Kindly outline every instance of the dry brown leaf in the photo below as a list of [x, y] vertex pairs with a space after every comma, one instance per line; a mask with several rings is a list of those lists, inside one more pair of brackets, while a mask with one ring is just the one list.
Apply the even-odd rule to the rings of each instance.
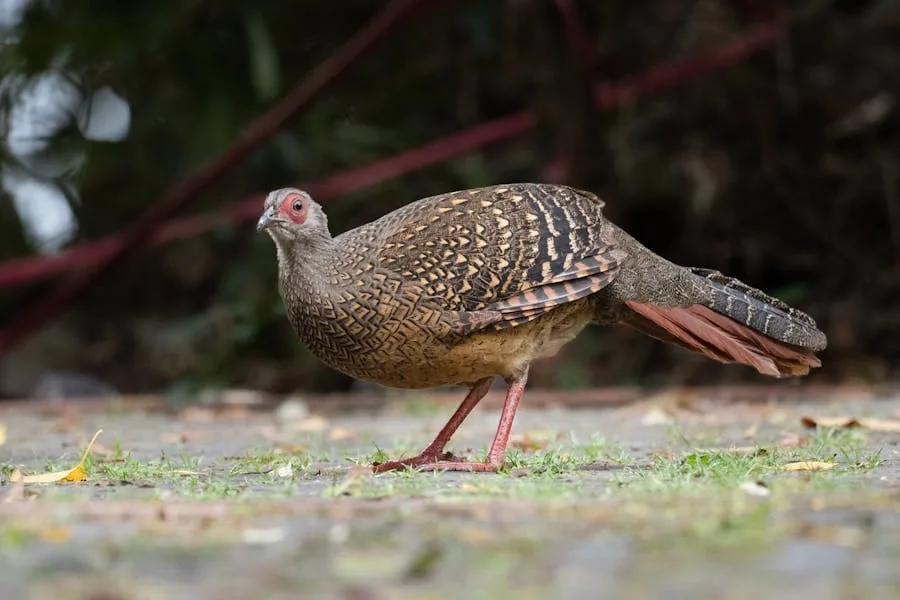
[[856, 427], [860, 425], [859, 421], [854, 418], [841, 416], [833, 417], [828, 416], [818, 417], [813, 417], [805, 416], [800, 419], [803, 425], [808, 428], [824, 427], [835, 428], [847, 428]]
[[70, 470], [24, 476], [17, 471], [13, 475], [10, 479], [15, 482], [20, 480], [27, 484], [30, 483], [44, 483], [75, 482], [87, 480], [87, 476], [84, 470], [84, 464], [102, 430], [101, 428], [94, 435], [78, 464]]
[[788, 471], [819, 471], [832, 469], [837, 464], [832, 462], [810, 461], [799, 461], [785, 464], [781, 466], [781, 470]]
[[836, 417], [803, 417], [801, 421], [805, 427], [810, 428], [820, 427], [841, 428], [846, 428], [861, 427], [872, 431], [883, 432], [900, 433], [900, 419], [858, 418], [840, 416]]
[[333, 441], [352, 439], [357, 436], [357, 432], [353, 430], [346, 428], [335, 428], [330, 431], [329, 435], [329, 439]]

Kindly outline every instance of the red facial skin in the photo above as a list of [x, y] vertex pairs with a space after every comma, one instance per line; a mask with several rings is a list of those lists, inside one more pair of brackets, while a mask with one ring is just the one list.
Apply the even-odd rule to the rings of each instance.
[[292, 222], [299, 225], [304, 223], [307, 219], [309, 200], [304, 196], [297, 193], [290, 193], [283, 200], [279, 210], [280, 215]]

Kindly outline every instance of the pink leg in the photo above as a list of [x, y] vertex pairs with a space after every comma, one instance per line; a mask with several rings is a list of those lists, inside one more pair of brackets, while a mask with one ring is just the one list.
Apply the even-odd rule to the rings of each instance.
[[434, 439], [419, 455], [406, 459], [382, 463], [373, 465], [373, 471], [377, 473], [393, 470], [402, 470], [408, 467], [416, 467], [437, 462], [443, 459], [452, 458], [443, 452], [446, 445], [465, 419], [488, 392], [492, 382], [492, 378], [485, 378], [474, 385], [455, 412]]
[[[527, 368], [522, 375], [509, 382], [505, 400], [497, 430], [485, 462], [472, 462], [453, 460], [449, 460], [443, 456], [438, 459], [433, 458], [428, 461], [421, 461], [410, 465], [422, 470], [460, 471], [483, 472], [496, 472], [502, 466], [505, 456], [505, 452], [517, 409], [525, 388], [528, 372]], [[379, 469], [379, 467], [388, 465], [393, 463], [385, 463], [376, 468], [376, 471], [389, 469]], [[461, 412], [468, 398], [456, 413]], [[407, 464], [392, 468], [405, 468]], [[471, 407], [465, 413], [462, 418], [470, 411]], [[444, 431], [438, 436], [439, 440]]]

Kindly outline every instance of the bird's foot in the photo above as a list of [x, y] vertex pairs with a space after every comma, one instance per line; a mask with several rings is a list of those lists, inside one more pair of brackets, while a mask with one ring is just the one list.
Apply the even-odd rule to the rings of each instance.
[[461, 460], [448, 451], [440, 454], [424, 452], [414, 457], [399, 460], [373, 464], [373, 472], [378, 473], [390, 471], [411, 469], [423, 471], [453, 471], [476, 472], [497, 472], [502, 464], [502, 458], [482, 462], [466, 461]]
[[387, 461], [383, 463], [374, 463], [372, 466], [373, 472], [378, 473], [390, 471], [405, 470], [409, 468], [416, 469], [422, 469], [427, 468], [427, 465], [442, 462], [453, 462], [458, 460], [451, 452], [437, 452], [426, 450], [419, 454], [419, 455], [404, 459], [391, 461]]

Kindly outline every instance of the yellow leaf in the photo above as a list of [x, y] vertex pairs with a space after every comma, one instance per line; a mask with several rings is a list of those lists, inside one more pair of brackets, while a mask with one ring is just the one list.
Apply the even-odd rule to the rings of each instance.
[[4, 445], [6, 443], [7, 435], [7, 431], [6, 426], [4, 423], [0, 423], [0, 446]]
[[781, 466], [781, 470], [788, 471], [816, 471], [832, 469], [836, 464], [832, 462], [806, 461], [800, 461], [785, 464]]
[[87, 476], [84, 470], [84, 463], [98, 437], [102, 432], [102, 428], [96, 432], [77, 465], [68, 471], [62, 471], [24, 476], [17, 471], [10, 477], [11, 481], [17, 481], [20, 479], [25, 483], [43, 483], [74, 482], [87, 480]]

